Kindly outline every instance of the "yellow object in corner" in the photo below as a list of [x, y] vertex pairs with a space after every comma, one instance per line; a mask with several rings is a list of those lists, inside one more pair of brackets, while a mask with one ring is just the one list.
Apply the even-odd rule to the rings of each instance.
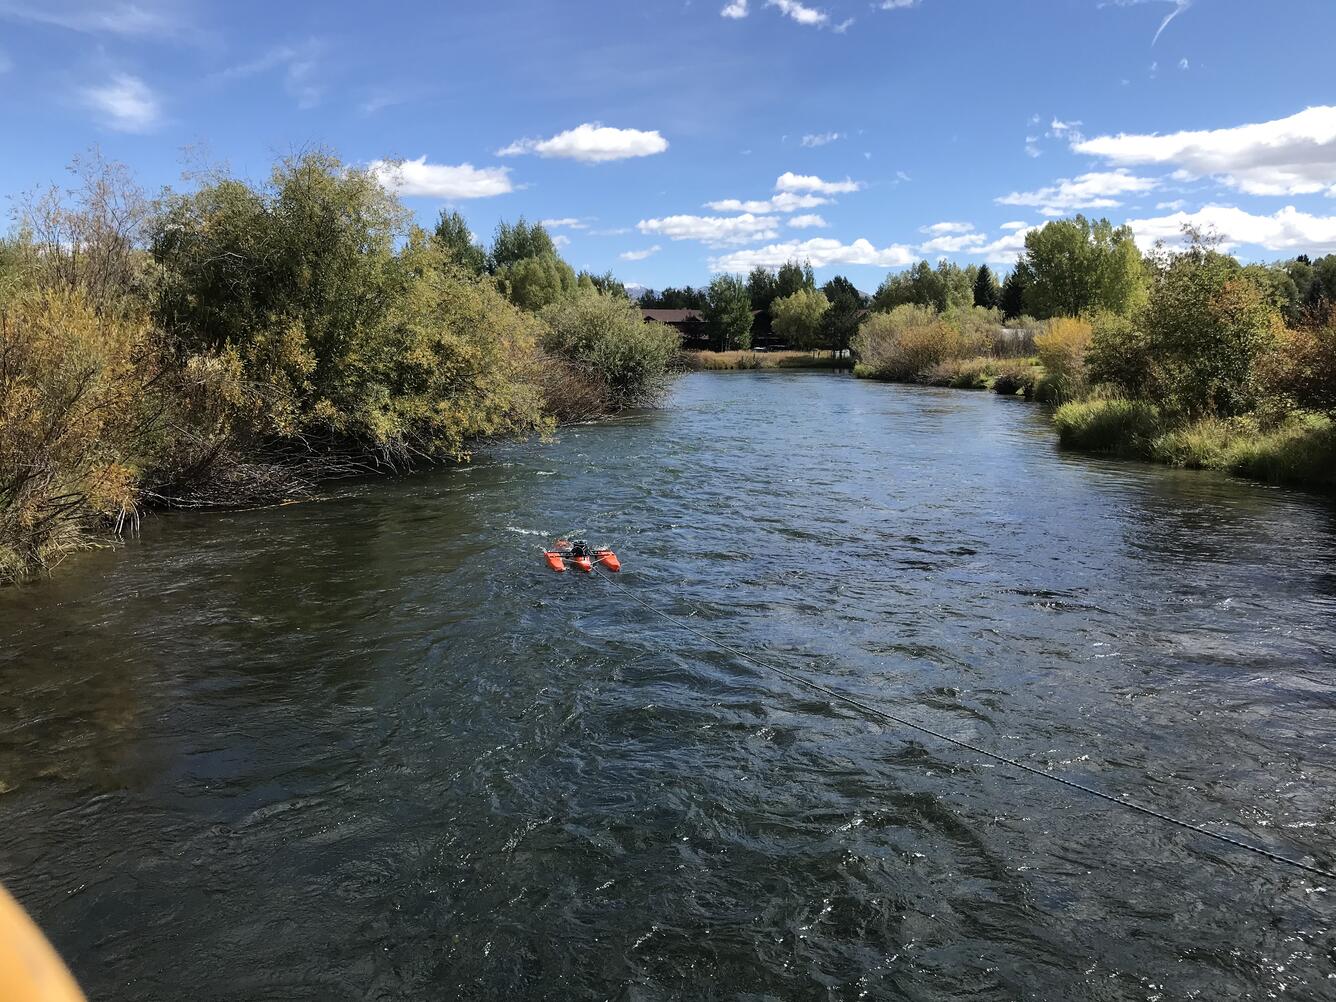
[[0, 998], [6, 1002], [85, 1002], [85, 997], [62, 961], [40, 930], [14, 898], [0, 885]]

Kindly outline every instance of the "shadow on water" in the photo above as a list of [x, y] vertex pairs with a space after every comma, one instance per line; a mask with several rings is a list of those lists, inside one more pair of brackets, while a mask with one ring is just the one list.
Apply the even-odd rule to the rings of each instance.
[[666, 410], [561, 431], [555, 442], [496, 447], [473, 466], [392, 482], [348, 485], [329, 502], [264, 511], [157, 518], [125, 549], [74, 558], [51, 580], [0, 594], [0, 877], [31, 907], [94, 998], [303, 999], [458, 997], [681, 999], [1231, 998], [1329, 995], [1334, 968], [1328, 898], [1308, 881], [845, 713], [666, 625], [592, 578], [544, 573], [537, 552], [546, 538], [571, 531], [618, 547], [628, 588], [730, 642], [946, 732], [1289, 853], [1336, 860], [1336, 691], [1330, 671], [1336, 646], [1336, 522], [1324, 500], [1211, 476], [1060, 455], [1040, 409], [982, 394], [876, 385], [811, 373], [690, 375]]

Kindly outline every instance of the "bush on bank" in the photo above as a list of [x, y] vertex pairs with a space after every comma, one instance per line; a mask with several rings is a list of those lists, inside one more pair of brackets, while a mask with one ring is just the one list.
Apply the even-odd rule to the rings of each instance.
[[309, 494], [321, 479], [465, 458], [476, 441], [546, 429], [556, 421], [588, 417], [656, 400], [668, 383], [677, 343], [673, 333], [642, 322], [611, 276], [574, 278], [539, 225], [502, 226], [492, 253], [483, 255], [446, 218], [433, 236], [417, 228], [379, 175], [318, 152], [281, 161], [261, 185], [214, 175], [194, 190], [149, 203], [120, 167], [95, 160], [78, 166], [83, 184], [72, 198], [55, 189], [26, 200], [15, 236], [0, 243], [0, 582], [49, 565], [70, 549], [105, 537], [145, 505], [248, 505]]

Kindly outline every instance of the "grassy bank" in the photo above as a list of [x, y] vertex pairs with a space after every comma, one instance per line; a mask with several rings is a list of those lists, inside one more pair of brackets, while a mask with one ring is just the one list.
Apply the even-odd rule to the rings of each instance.
[[711, 371], [774, 369], [813, 369], [826, 370], [847, 367], [848, 359], [838, 359], [829, 351], [808, 352], [800, 351], [767, 351], [763, 352], [739, 350], [723, 352], [707, 351], [684, 352], [684, 364], [688, 369]]
[[1272, 483], [1336, 489], [1336, 422], [1323, 415], [1292, 413], [1267, 423], [1250, 414], [1229, 419], [1207, 418], [1181, 425], [1164, 420], [1155, 406], [1142, 400], [1114, 399], [1086, 399], [1060, 406], [1053, 417], [1063, 447], [1154, 462], [1182, 468], [1216, 470]]

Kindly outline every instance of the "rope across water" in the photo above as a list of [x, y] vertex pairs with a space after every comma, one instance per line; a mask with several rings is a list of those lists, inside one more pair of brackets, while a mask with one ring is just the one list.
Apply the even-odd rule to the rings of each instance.
[[1336, 880], [1336, 873], [1272, 851], [1265, 848], [1169, 815], [1155, 809], [1043, 770], [893, 714], [783, 668], [761, 660], [747, 652], [722, 641], [677, 617], [663, 611], [596, 567], [593, 573], [621, 593], [662, 619], [695, 635], [720, 650], [805, 688], [822, 694], [878, 720], [911, 729], [1035, 776], [1043, 778], [1127, 809], [1290, 867], [1327, 879]]

